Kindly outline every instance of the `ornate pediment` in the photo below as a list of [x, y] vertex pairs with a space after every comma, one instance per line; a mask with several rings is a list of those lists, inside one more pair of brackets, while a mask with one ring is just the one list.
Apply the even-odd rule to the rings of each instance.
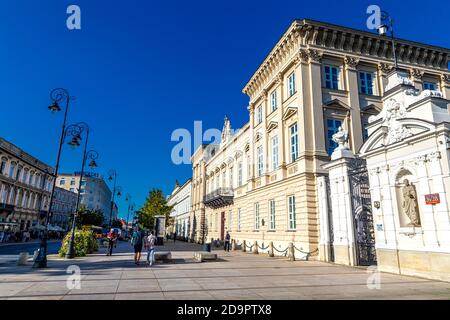
[[278, 123], [276, 121], [273, 121], [269, 122], [267, 129], [267, 132], [270, 132], [278, 127]]
[[323, 104], [325, 108], [330, 108], [347, 111], [351, 110], [351, 108], [346, 104], [340, 100], [338, 99], [334, 99], [329, 101], [328, 101]]
[[283, 114], [283, 120], [287, 120], [288, 119], [297, 113], [298, 108], [297, 107], [293, 107], [291, 106], [287, 108]]
[[375, 115], [379, 114], [380, 113], [382, 109], [378, 106], [374, 104], [371, 104], [365, 107], [361, 108], [361, 112], [368, 114]]

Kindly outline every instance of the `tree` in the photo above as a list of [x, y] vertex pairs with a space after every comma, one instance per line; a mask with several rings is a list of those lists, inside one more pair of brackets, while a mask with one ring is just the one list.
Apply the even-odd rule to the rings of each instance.
[[81, 204], [77, 215], [77, 225], [80, 229], [82, 225], [88, 225], [101, 226], [103, 223], [104, 218], [103, 211], [101, 210], [93, 210], [89, 209], [83, 204]]
[[138, 222], [145, 228], [150, 230], [154, 229], [155, 220], [155, 216], [161, 215], [166, 217], [166, 227], [169, 222], [169, 216], [173, 208], [173, 207], [168, 205], [166, 199], [163, 194], [162, 190], [158, 189], [154, 189], [149, 192], [146, 201], [144, 205], [137, 213]]

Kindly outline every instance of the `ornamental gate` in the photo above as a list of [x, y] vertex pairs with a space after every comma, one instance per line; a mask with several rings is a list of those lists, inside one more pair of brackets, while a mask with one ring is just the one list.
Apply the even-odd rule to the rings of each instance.
[[349, 166], [348, 173], [352, 206], [353, 220], [355, 232], [355, 237], [357, 261], [358, 265], [367, 266], [376, 264], [375, 234], [369, 185], [369, 178], [365, 160], [357, 158], [351, 160]]

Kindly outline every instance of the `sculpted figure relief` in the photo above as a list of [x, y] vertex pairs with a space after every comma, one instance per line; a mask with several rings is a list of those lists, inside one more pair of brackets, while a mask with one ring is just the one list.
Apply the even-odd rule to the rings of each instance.
[[405, 179], [404, 181], [404, 185], [402, 188], [403, 201], [402, 206], [403, 212], [407, 215], [410, 220], [409, 226], [413, 226], [416, 227], [420, 226], [420, 218], [418, 210], [417, 194], [413, 185], [409, 183], [409, 180]]

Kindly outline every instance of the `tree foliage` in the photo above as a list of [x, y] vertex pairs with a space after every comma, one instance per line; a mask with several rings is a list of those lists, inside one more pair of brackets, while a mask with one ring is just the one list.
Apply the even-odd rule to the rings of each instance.
[[137, 218], [139, 223], [145, 228], [150, 230], [154, 229], [155, 220], [155, 216], [161, 215], [166, 217], [166, 227], [169, 222], [169, 217], [173, 207], [168, 205], [166, 199], [163, 194], [162, 190], [158, 189], [154, 189], [149, 192], [144, 205], [137, 213]]
[[80, 229], [82, 225], [88, 225], [101, 226], [103, 223], [104, 218], [103, 211], [101, 210], [93, 210], [86, 208], [86, 206], [82, 204], [79, 209], [77, 216], [77, 225]]
[[113, 228], [117, 228], [122, 229], [123, 226], [121, 221], [120, 219], [117, 219], [113, 220], [111, 225], [112, 227]]

